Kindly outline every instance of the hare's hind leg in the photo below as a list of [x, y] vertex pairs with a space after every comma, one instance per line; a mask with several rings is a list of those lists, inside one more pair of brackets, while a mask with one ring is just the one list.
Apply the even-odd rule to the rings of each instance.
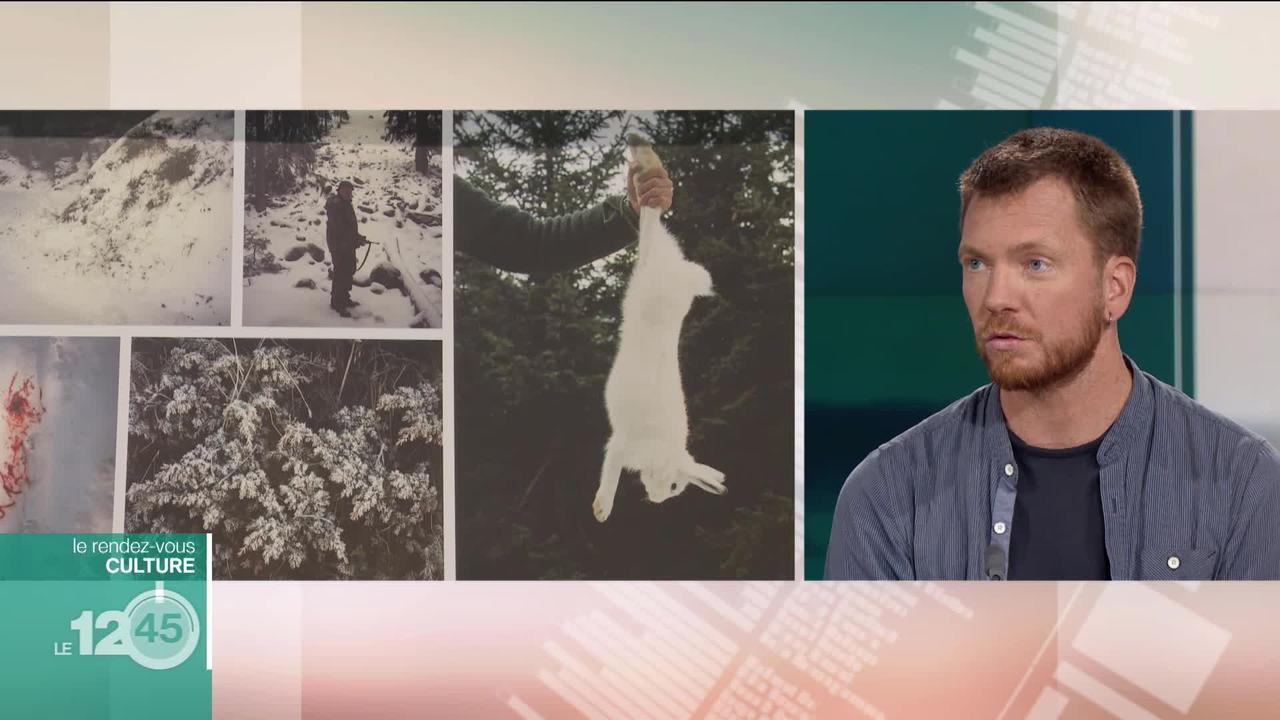
[[727, 491], [724, 482], [725, 474], [709, 466], [700, 464], [690, 459], [680, 467], [682, 472], [690, 477], [691, 482], [706, 491], [714, 494], [721, 495]]
[[621, 455], [613, 446], [612, 440], [606, 447], [599, 485], [593, 504], [593, 512], [596, 519], [603, 524], [611, 514], [622, 469]]

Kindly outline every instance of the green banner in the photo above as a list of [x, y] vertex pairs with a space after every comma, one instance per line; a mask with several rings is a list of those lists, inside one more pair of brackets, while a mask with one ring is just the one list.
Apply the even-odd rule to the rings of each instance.
[[205, 535], [120, 535], [0, 534], [0, 668], [4, 668], [0, 697], [0, 717], [96, 719], [211, 718], [212, 677], [207, 654], [207, 561], [209, 549]]

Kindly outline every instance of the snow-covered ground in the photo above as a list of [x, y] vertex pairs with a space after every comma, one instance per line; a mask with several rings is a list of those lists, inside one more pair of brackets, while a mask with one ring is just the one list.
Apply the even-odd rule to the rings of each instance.
[[[78, 158], [63, 158], [54, 174], [32, 170], [0, 151], [0, 323], [151, 324], [225, 325], [230, 323], [232, 150], [233, 116], [231, 112], [156, 112], [105, 149], [91, 147]], [[40, 143], [38, 137], [10, 141]]]
[[[414, 167], [414, 146], [410, 143], [389, 143], [382, 139], [386, 121], [380, 112], [350, 111], [350, 121], [335, 129], [316, 148], [315, 184], [286, 197], [273, 198], [270, 207], [260, 213], [247, 203], [245, 210], [245, 234], [267, 239], [267, 248], [285, 269], [250, 277], [246, 271], [243, 294], [244, 324], [252, 326], [325, 326], [440, 327], [442, 250], [440, 156], [435, 154], [430, 175], [419, 174]], [[319, 188], [330, 190], [344, 178], [356, 185], [352, 200], [363, 233], [375, 246], [357, 249], [357, 264], [369, 249], [368, 259], [355, 275], [351, 298], [361, 304], [351, 310], [352, 318], [343, 318], [329, 308], [331, 264], [326, 243], [325, 195]]]

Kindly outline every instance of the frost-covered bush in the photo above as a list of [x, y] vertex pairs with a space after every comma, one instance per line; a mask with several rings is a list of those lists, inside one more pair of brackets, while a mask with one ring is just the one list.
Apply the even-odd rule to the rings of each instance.
[[443, 577], [440, 395], [438, 389], [438, 345], [428, 342], [136, 339], [129, 409], [130, 437], [127, 529], [132, 532], [212, 532], [216, 576], [224, 578], [283, 578], [438, 579]]

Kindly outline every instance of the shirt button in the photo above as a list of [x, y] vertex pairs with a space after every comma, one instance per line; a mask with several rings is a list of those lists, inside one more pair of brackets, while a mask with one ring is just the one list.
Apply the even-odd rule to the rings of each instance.
[[1015, 469], [1013, 464], [1006, 464], [1004, 467], [1004, 471], [1005, 475], [1011, 477], [1014, 475]]
[[1177, 570], [1180, 565], [1180, 560], [1178, 556], [1174, 555], [1169, 557], [1167, 563], [1168, 567], [1172, 570]]
[[[1003, 522], [996, 522], [993, 528], [996, 534], [1002, 535], [1006, 532], [1007, 528], [1006, 524]], [[1171, 559], [1171, 564], [1173, 561]]]

